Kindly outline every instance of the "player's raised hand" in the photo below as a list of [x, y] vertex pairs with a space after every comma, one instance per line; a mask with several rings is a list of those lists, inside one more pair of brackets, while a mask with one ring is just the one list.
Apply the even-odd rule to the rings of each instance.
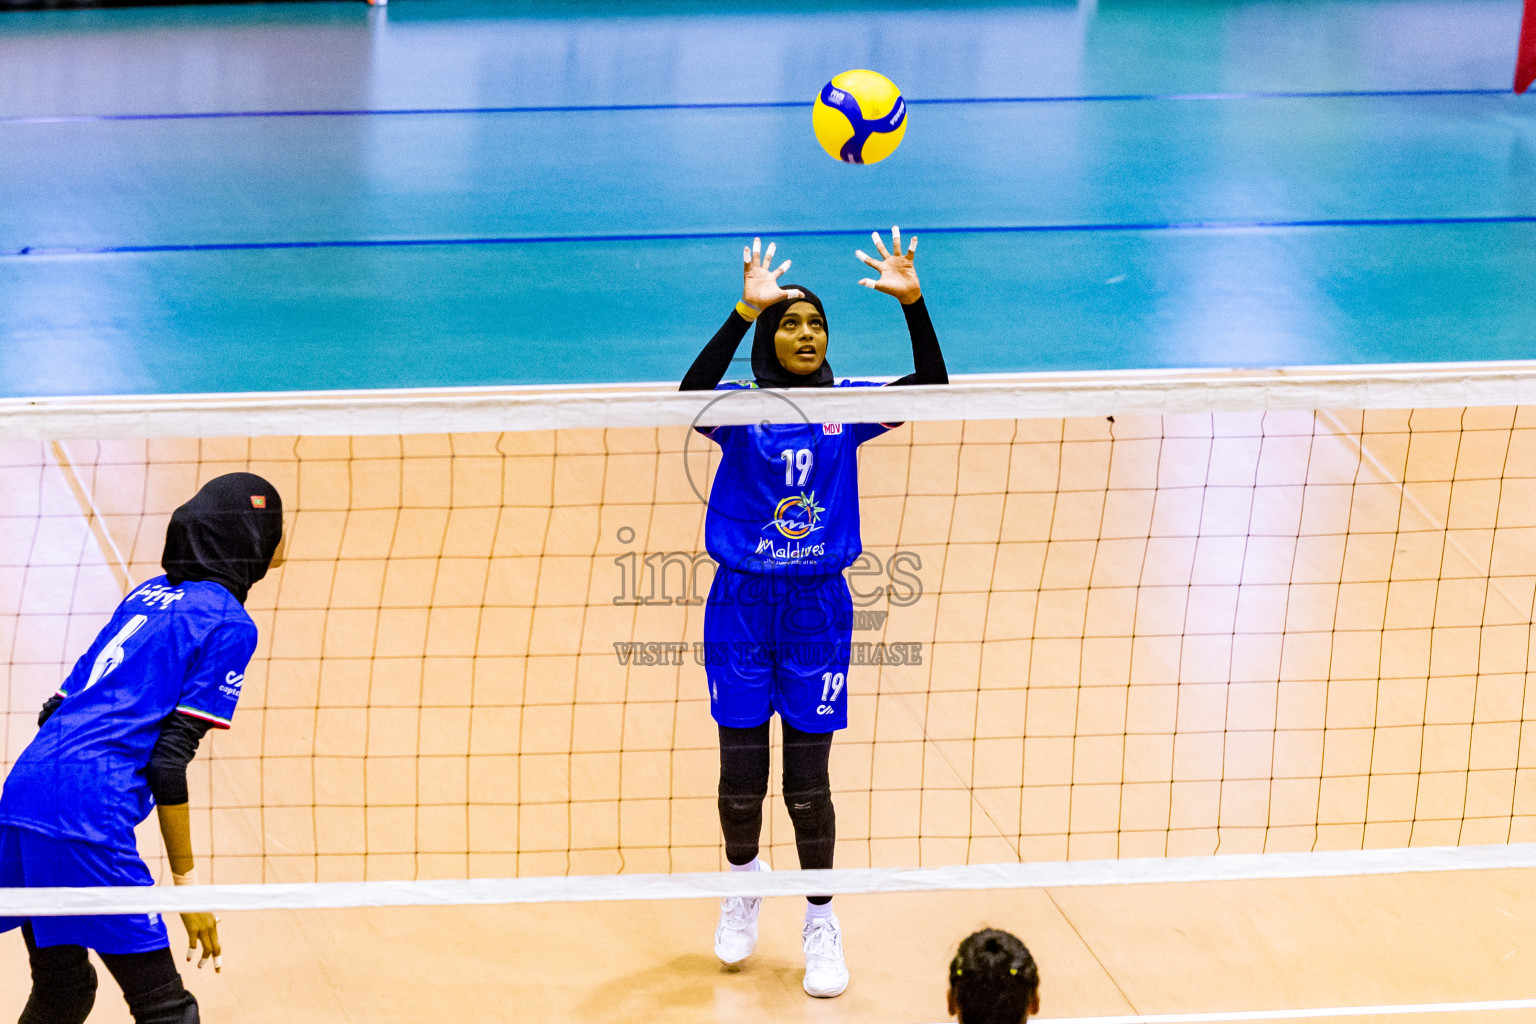
[[754, 237], [752, 247], [743, 251], [743, 273], [744, 277], [742, 302], [758, 312], [784, 299], [804, 297], [798, 290], [786, 291], [779, 286], [779, 278], [791, 267], [791, 261], [786, 260], [776, 269], [771, 268], [776, 245], [770, 241], [766, 251], [762, 251], [761, 240]]
[[876, 260], [860, 250], [856, 250], [856, 258], [881, 273], [878, 279], [865, 278], [860, 280], [859, 284], [896, 297], [904, 305], [911, 304], [921, 298], [921, 290], [914, 264], [917, 241], [916, 235], [912, 237], [904, 254], [899, 227], [893, 227], [891, 251], [887, 250], [879, 234], [873, 232], [871, 238], [882, 259]]
[[189, 963], [201, 944], [202, 952], [197, 964], [199, 970], [211, 959], [216, 973], [222, 970], [222, 952], [217, 931], [217, 919], [213, 913], [182, 913], [181, 917], [188, 934], [189, 947], [185, 958]]

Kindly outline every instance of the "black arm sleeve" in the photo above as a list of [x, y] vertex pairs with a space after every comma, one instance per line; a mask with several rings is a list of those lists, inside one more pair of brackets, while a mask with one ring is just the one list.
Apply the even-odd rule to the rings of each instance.
[[42, 706], [37, 721], [38, 727], [41, 728], [62, 703], [64, 698], [56, 694], [46, 701]]
[[187, 767], [195, 755], [200, 741], [212, 726], [211, 723], [175, 711], [162, 722], [159, 738], [152, 751], [145, 775], [157, 805], [174, 806], [187, 803], [189, 799], [186, 774]]
[[915, 372], [891, 382], [892, 385], [933, 384], [948, 384], [947, 370], [933, 325], [924, 301], [921, 296], [916, 302], [902, 305], [912, 343]]
[[726, 321], [706, 345], [682, 379], [679, 391], [713, 390], [724, 377], [737, 348], [751, 323], [733, 309]]

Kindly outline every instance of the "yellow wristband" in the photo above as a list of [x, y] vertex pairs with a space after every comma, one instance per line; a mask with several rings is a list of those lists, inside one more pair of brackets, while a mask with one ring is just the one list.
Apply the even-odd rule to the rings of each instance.
[[761, 311], [742, 300], [738, 300], [735, 307], [737, 313], [750, 323], [757, 318]]

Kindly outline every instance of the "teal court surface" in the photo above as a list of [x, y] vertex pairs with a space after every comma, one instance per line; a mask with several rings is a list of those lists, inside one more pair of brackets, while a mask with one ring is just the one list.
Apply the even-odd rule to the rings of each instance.
[[[983, 4], [932, 11], [916, 4], [788, 4], [765, 14], [749, 3], [559, 4], [401, 0], [385, 10], [336, 3], [10, 14], [0, 22], [0, 394], [10, 397], [676, 380], [732, 303], [742, 240], [771, 237], [830, 306], [833, 363], [841, 374], [903, 374], [911, 359], [894, 305], [859, 288], [854, 249], [894, 222], [922, 237], [919, 268], [952, 373], [1524, 359], [1536, 340], [1536, 100], [1508, 92], [1520, 9], [1514, 1], [1406, 2]], [[849, 67], [877, 68], [901, 86], [912, 105], [904, 146], [878, 167], [841, 166], [821, 153], [810, 130], [810, 103], [823, 81]]]

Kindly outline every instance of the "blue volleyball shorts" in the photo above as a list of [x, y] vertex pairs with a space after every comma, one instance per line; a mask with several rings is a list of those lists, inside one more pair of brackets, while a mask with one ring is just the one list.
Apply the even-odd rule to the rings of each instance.
[[[0, 825], [0, 888], [154, 885], [153, 877], [137, 853], [95, 843], [51, 838], [27, 829]], [[142, 953], [169, 947], [168, 933], [159, 913], [103, 916], [46, 916], [30, 918], [37, 945], [44, 947], [71, 944], [110, 954]], [[30, 919], [0, 916], [0, 933], [19, 927]]]
[[853, 609], [849, 589], [842, 575], [803, 577], [743, 573], [721, 566], [716, 571], [704, 613], [704, 650], [712, 714], [718, 725], [751, 729], [769, 720], [775, 712], [800, 731], [824, 734], [847, 726], [847, 687]]

